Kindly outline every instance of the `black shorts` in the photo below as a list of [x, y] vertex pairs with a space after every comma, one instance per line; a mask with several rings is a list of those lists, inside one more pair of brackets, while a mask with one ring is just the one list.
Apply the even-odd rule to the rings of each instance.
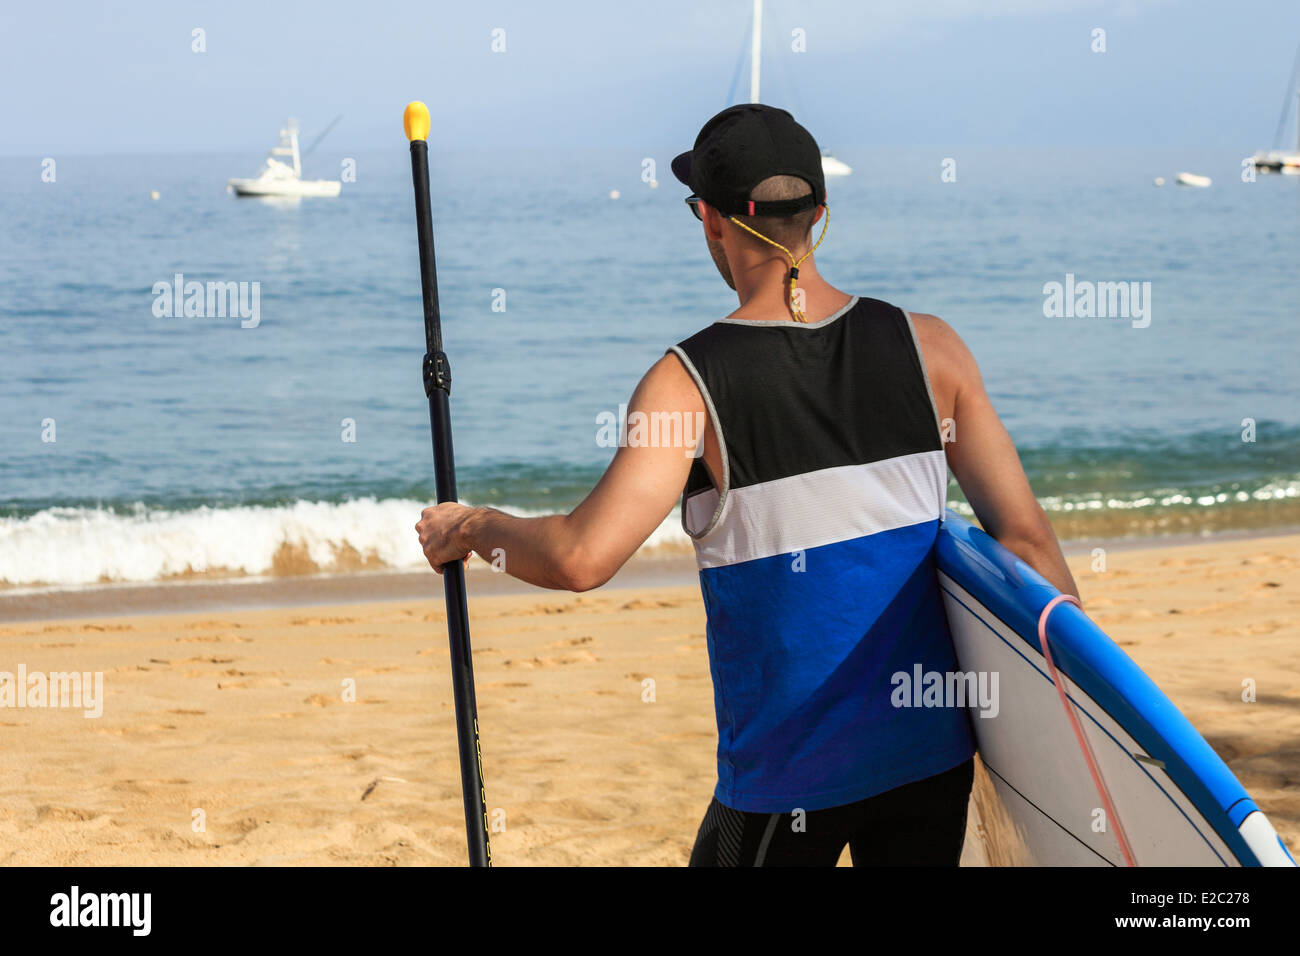
[[713, 799], [700, 826], [689, 866], [836, 866], [845, 845], [849, 845], [853, 866], [957, 866], [962, 852], [973, 771], [973, 757], [950, 770], [847, 805], [807, 812], [755, 813], [733, 810]]

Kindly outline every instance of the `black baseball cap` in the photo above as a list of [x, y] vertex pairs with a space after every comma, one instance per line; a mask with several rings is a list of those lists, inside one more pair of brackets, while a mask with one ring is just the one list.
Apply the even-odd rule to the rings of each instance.
[[[784, 217], [824, 204], [826, 196], [820, 149], [811, 134], [785, 110], [760, 104], [741, 104], [719, 112], [702, 127], [691, 150], [680, 154], [670, 163], [674, 175], [696, 195], [725, 215], [773, 216]], [[770, 176], [791, 175], [805, 180], [811, 188], [811, 195], [788, 200], [754, 201], [750, 198], [753, 188]]]

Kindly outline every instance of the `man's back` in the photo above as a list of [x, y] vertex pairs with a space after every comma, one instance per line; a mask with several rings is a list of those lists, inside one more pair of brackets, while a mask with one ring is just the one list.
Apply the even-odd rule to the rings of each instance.
[[814, 810], [845, 804], [945, 771], [969, 758], [974, 749], [964, 711], [895, 705], [896, 674], [948, 673], [956, 668], [931, 556], [946, 498], [947, 472], [937, 418], [908, 318], [899, 309], [877, 300], [856, 298], [822, 321], [724, 319], [673, 348], [705, 400], [720, 457], [717, 470], [695, 463], [682, 504], [683, 526], [694, 539], [706, 609], [719, 734], [717, 798], [728, 807], [751, 812]]

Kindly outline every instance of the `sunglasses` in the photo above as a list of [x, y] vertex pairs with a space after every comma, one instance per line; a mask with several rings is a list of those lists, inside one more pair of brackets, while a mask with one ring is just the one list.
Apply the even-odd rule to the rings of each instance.
[[684, 200], [697, 220], [702, 221], [703, 217], [699, 205], [703, 200], [697, 196], [690, 196]]

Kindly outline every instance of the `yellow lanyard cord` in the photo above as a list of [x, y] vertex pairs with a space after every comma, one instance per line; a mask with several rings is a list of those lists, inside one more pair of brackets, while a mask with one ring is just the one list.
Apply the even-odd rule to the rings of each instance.
[[823, 228], [818, 240], [806, 254], [796, 260], [794, 256], [786, 247], [763, 235], [742, 222], [734, 216], [729, 217], [731, 222], [765, 242], [776, 247], [786, 254], [791, 262], [789, 285], [790, 310], [796, 322], [807, 322], [806, 313], [796, 306], [796, 288], [799, 272], [799, 266], [810, 257], [825, 237], [829, 221], [829, 205], [823, 204], [824, 213]]

